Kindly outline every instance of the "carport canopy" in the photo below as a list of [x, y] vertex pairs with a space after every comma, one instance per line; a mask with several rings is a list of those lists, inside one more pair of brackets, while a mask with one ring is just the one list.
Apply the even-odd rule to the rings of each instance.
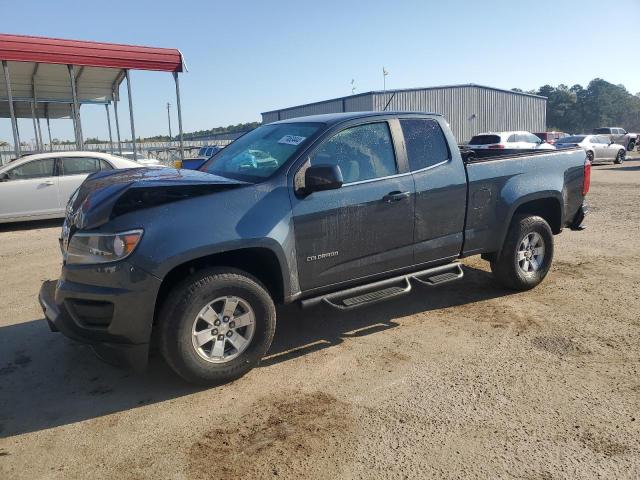
[[[11, 118], [17, 155], [20, 149], [16, 118], [33, 118], [36, 140], [43, 146], [39, 125], [39, 118], [73, 118], [78, 148], [82, 148], [83, 143], [79, 111], [82, 104], [106, 105], [110, 129], [108, 105], [113, 103], [118, 127], [117, 106], [119, 88], [124, 79], [129, 77], [129, 70], [146, 70], [172, 73], [175, 79], [180, 132], [180, 142], [182, 146], [181, 115], [179, 97], [178, 73], [185, 68], [180, 50], [88, 41], [82, 41], [8, 34], [0, 34], [0, 58], [4, 73], [0, 82], [0, 118]], [[132, 139], [135, 144], [135, 135], [131, 110], [131, 85], [127, 83], [132, 129]]]

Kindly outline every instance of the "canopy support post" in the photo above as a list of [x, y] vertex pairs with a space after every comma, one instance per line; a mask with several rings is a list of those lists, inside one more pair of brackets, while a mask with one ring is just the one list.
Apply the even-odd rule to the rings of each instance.
[[76, 133], [76, 145], [79, 150], [84, 150], [84, 144], [82, 136], [82, 132], [80, 112], [80, 108], [78, 102], [77, 89], [76, 82], [75, 69], [74, 65], [68, 65], [69, 74], [70, 76], [72, 93], [73, 103], [73, 108], [74, 126]]
[[108, 103], [105, 103], [105, 107], [107, 119], [109, 138], [110, 150], [111, 154], [114, 154], [114, 150], [112, 134], [111, 124], [110, 120], [109, 105]]
[[44, 151], [45, 147], [44, 146], [44, 141], [42, 135], [40, 117], [38, 112], [38, 108], [36, 103], [36, 114], [37, 118], [36, 120], [37, 122], [38, 134], [40, 141], [41, 151]]
[[14, 146], [16, 157], [20, 157], [21, 153], [20, 144], [17, 121], [15, 115], [11, 85], [8, 65], [7, 61], [3, 60], [2, 63], [6, 84], [9, 108], [11, 121], [12, 125], [12, 129], [14, 141]]
[[118, 99], [114, 94], [114, 116], [115, 120], [116, 132], [118, 147], [118, 151], [120, 156], [122, 156], [122, 148], [120, 131], [119, 124], [118, 110], [117, 107], [118, 103]]
[[47, 103], [45, 106], [45, 113], [47, 126], [49, 141], [49, 151], [51, 152], [53, 151], [53, 147], [51, 133], [50, 122], [49, 111], [49, 107]]
[[35, 121], [37, 126], [36, 137], [36, 143], [39, 143], [39, 151], [44, 151], [44, 143], [41, 130], [40, 119], [37, 97], [36, 80], [36, 76], [39, 69], [39, 63], [36, 63], [33, 71], [31, 77], [31, 82], [33, 102], [34, 104], [33, 108], [35, 111]]
[[132, 138], [133, 156], [133, 160], [137, 162], [137, 150], [135, 133], [134, 120], [132, 101], [131, 86], [129, 70], [127, 68], [125, 71], [125, 75], [127, 82], [128, 100], [129, 104], [130, 122]]
[[176, 104], [178, 116], [179, 136], [180, 160], [183, 161], [184, 159], [184, 153], [183, 130], [182, 119], [180, 94], [178, 74], [177, 72], [173, 72], [176, 90]]
[[40, 144], [38, 137], [35, 109], [35, 102], [32, 101], [30, 107], [31, 105], [31, 112], [33, 124], [34, 131], [34, 135], [36, 146], [36, 151], [40, 152], [41, 151]]

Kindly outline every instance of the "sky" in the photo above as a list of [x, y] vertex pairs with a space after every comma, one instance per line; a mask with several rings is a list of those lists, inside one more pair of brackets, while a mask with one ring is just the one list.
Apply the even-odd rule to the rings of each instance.
[[[298, 0], [212, 1], [119, 0], [99, 1], [53, 0], [0, 1], [2, 24], [0, 32], [176, 48], [182, 51], [189, 71], [180, 76], [184, 131], [192, 131], [261, 119], [260, 112], [351, 94], [351, 80], [355, 79], [356, 93], [383, 89], [383, 66], [388, 72], [387, 89], [473, 83], [508, 89], [516, 87], [528, 90], [547, 84], [585, 85], [596, 76], [625, 87], [632, 93], [640, 92], [640, 0], [617, 0], [613, 2], [582, 0], [521, 2], [513, 1], [401, 1]], [[137, 137], [168, 133], [166, 103], [176, 104], [173, 80], [169, 73], [131, 71]], [[90, 106], [81, 108], [84, 137], [108, 138], [104, 107]], [[71, 120], [52, 120], [52, 137], [73, 138]], [[122, 132], [129, 131], [125, 83], [120, 92], [124, 101], [119, 111]], [[19, 120], [22, 140], [34, 138], [31, 120]], [[0, 119], [0, 140], [11, 141], [11, 128], [9, 119]], [[173, 108], [172, 131], [177, 131], [177, 119]]]

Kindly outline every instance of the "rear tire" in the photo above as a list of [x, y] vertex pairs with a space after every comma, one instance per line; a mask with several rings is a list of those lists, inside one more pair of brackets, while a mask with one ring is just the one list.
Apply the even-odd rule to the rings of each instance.
[[195, 273], [174, 288], [162, 309], [160, 317], [160, 349], [167, 363], [176, 373], [189, 382], [204, 385], [214, 385], [224, 383], [240, 377], [256, 366], [269, 349], [275, 331], [276, 321], [275, 305], [265, 287], [256, 279], [243, 271], [226, 268], [214, 268]]
[[631, 140], [628, 145], [627, 148], [628, 151], [633, 151], [634, 148], [636, 144], [637, 143], [633, 140]]
[[592, 165], [594, 161], [594, 153], [592, 151], [588, 151], [586, 152], [587, 158]]
[[617, 154], [615, 159], [614, 162], [616, 164], [621, 164], [624, 162], [626, 153], [625, 151], [621, 149]]
[[554, 250], [553, 241], [553, 234], [549, 225], [544, 219], [538, 216], [518, 215], [513, 218], [499, 256], [490, 263], [492, 272], [497, 280], [506, 288], [523, 291], [531, 289], [538, 285], [546, 276], [552, 264]]

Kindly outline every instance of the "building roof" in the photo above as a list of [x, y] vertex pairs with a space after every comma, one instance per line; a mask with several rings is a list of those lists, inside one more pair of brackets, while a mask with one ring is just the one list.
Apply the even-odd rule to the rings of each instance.
[[[50, 118], [70, 117], [72, 98], [68, 65], [74, 65], [79, 104], [104, 104], [113, 101], [124, 78], [124, 70], [143, 70], [173, 72], [183, 72], [183, 59], [180, 50], [140, 46], [17, 35], [0, 34], [0, 60], [7, 61], [16, 116], [22, 118], [31, 118], [31, 103], [34, 99], [34, 89], [38, 104], [47, 104]], [[4, 75], [0, 71], [0, 118], [9, 118], [8, 94]], [[44, 105], [38, 105], [36, 114], [42, 118], [45, 114]]]
[[399, 89], [387, 90], [383, 91], [379, 90], [371, 91], [357, 94], [314, 102], [278, 109], [262, 112], [263, 115], [266, 114], [285, 111], [298, 108], [322, 104], [329, 102], [378, 94], [390, 94], [402, 92], [422, 91], [429, 90], [447, 89], [466, 88], [470, 87], [490, 90], [525, 96], [538, 98], [546, 100], [547, 97], [545, 97], [528, 93], [515, 91], [470, 83], [468, 84], [446, 85], [440, 86]]

